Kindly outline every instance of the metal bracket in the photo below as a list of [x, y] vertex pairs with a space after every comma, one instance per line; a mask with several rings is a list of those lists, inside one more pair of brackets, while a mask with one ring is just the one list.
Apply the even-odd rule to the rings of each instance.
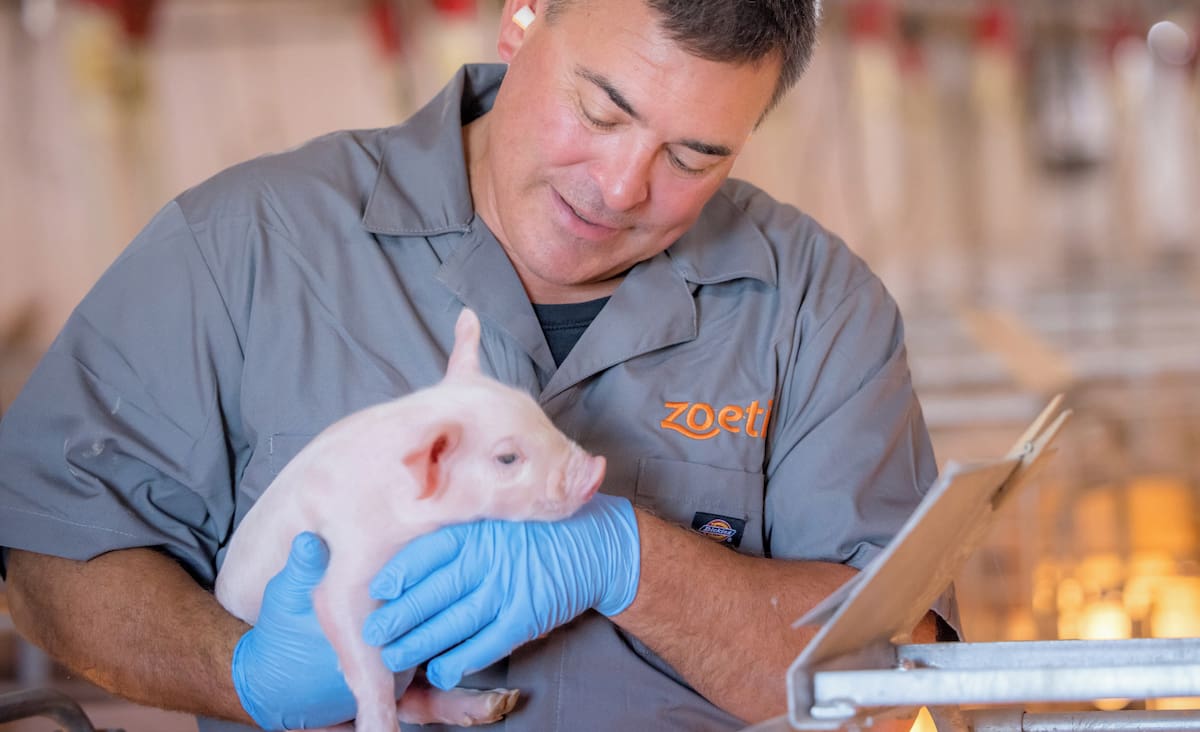
[[[102, 730], [97, 731], [78, 703], [62, 692], [51, 689], [33, 689], [13, 692], [0, 695], [0, 724], [40, 716], [50, 718], [64, 726], [66, 732], [106, 732]], [[110, 730], [107, 732], [123, 732], [120, 730]]]
[[893, 646], [895, 662], [889, 667], [874, 665], [846, 668], [846, 659], [812, 670], [813, 703], [808, 712], [817, 725], [802, 723], [797, 729], [831, 729], [827, 722], [843, 723], [869, 709], [902, 707], [1023, 704], [1029, 702], [1064, 702], [1111, 698], [1143, 699], [1200, 696], [1200, 639], [1137, 639], [1113, 641], [1064, 641], [932, 644]]

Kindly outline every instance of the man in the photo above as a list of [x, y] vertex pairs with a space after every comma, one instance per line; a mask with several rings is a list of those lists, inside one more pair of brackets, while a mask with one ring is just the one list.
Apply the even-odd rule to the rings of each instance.
[[[198, 713], [202, 730], [242, 729], [226, 720], [274, 727], [329, 724], [353, 716], [353, 704], [312, 616], [309, 594], [325, 566], [321, 542], [300, 537], [288, 564], [264, 594], [263, 614], [253, 630], [224, 613], [207, 591], [233, 528], [283, 464], [314, 434], [343, 414], [435, 381], [444, 368], [458, 309], [471, 306], [483, 319], [483, 360], [501, 380], [529, 389], [561, 429], [609, 461], [603, 496], [560, 525], [474, 524], [440, 531], [402, 551], [371, 588], [385, 603], [363, 630], [394, 668], [428, 660], [432, 683], [469, 686], [521, 688], [527, 699], [504, 722], [508, 730], [729, 729], [785, 711], [783, 673], [810, 634], [789, 624], [864, 565], [899, 527], [934, 478], [935, 465], [906, 366], [899, 315], [878, 280], [846, 248], [807, 217], [726, 176], [748, 135], [800, 72], [815, 40], [813, 3], [730, 0], [508, 0], [498, 42], [508, 70], [470, 66], [431, 104], [398, 129], [328, 135], [298, 150], [241, 165], [182, 195], [155, 218], [85, 299], [3, 423], [0, 518], [14, 618], [24, 632], [80, 673], [128, 699]], [[916, 628], [916, 638], [933, 640], [933, 615]]]

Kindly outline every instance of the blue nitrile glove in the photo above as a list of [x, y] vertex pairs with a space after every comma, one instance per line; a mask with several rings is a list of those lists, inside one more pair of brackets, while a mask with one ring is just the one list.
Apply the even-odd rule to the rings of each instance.
[[261, 728], [271, 730], [322, 727], [345, 722], [355, 717], [356, 702], [341, 673], [335, 653], [324, 634], [313, 608], [312, 592], [322, 578], [329, 560], [329, 550], [317, 535], [305, 531], [294, 538], [286, 566], [266, 585], [257, 624], [244, 634], [235, 648], [232, 664], [234, 686], [244, 708]]
[[598, 494], [574, 515], [558, 522], [512, 522], [488, 520], [442, 528], [412, 541], [382, 569], [369, 588], [374, 598], [388, 601], [367, 618], [363, 634], [368, 643], [382, 646], [385, 663], [394, 671], [409, 669], [428, 659], [427, 679], [441, 690], [456, 687], [463, 675], [484, 668], [508, 655], [517, 647], [593, 608], [610, 617], [623, 611], [634, 601], [639, 581], [640, 545], [636, 517], [628, 499]]

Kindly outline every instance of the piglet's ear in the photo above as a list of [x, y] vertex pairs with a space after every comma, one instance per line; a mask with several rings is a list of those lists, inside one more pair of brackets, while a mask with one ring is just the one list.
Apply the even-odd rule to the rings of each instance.
[[421, 439], [403, 459], [417, 485], [417, 500], [423, 500], [435, 497], [443, 490], [448, 479], [448, 465], [460, 440], [463, 425], [453, 420], [429, 425], [423, 433]]
[[449, 359], [446, 377], [451, 378], [457, 376], [476, 375], [480, 373], [479, 356], [480, 324], [478, 318], [472, 310], [465, 308], [461, 312], [455, 327], [455, 344]]

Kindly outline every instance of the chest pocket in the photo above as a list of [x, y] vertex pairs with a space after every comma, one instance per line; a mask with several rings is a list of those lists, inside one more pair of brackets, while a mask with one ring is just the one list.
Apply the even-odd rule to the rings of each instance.
[[268, 466], [271, 480], [277, 477], [279, 473], [300, 451], [304, 447], [315, 438], [316, 434], [289, 434], [277, 433], [270, 436], [267, 444], [268, 450]]
[[695, 463], [654, 458], [641, 458], [638, 463], [635, 503], [663, 518], [700, 532], [715, 541], [722, 541], [744, 554], [764, 556], [763, 512], [764, 478], [762, 474], [721, 468]]
[[254, 504], [262, 495], [284, 466], [306, 445], [314, 438], [314, 434], [275, 433], [261, 439], [240, 478], [237, 483], [235, 494], [234, 521], [222, 539], [216, 558], [218, 568], [223, 564], [229, 541], [234, 531]]
[[261, 440], [240, 479], [237, 488], [237, 504], [235, 508], [235, 526], [241, 520], [283, 468], [289, 462], [314, 438], [314, 434], [275, 433]]

